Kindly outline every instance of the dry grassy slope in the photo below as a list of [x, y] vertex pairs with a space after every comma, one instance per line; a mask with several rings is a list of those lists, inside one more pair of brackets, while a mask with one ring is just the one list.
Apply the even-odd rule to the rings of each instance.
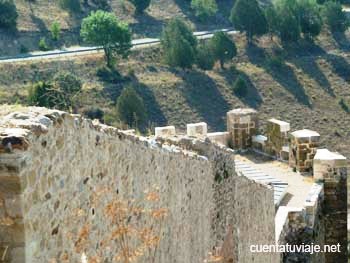
[[[124, 80], [113, 83], [102, 82], [96, 75], [96, 69], [103, 64], [103, 58], [94, 56], [76, 60], [48, 61], [14, 64], [0, 64], [0, 102], [23, 102], [26, 91], [24, 87], [33, 82], [43, 79], [50, 79], [58, 70], [67, 70], [75, 73], [84, 80], [84, 91], [80, 107], [80, 111], [96, 105], [108, 112], [112, 112], [115, 100], [124, 86], [131, 82], [135, 84], [139, 93], [144, 97], [150, 119], [155, 125], [173, 124], [184, 130], [186, 123], [204, 121], [208, 122], [210, 131], [225, 130], [225, 113], [232, 108], [251, 106], [259, 110], [262, 121], [274, 117], [291, 122], [293, 130], [303, 128], [313, 129], [321, 133], [323, 144], [333, 150], [337, 150], [350, 157], [350, 114], [345, 112], [338, 104], [340, 98], [344, 98], [350, 105], [350, 54], [342, 49], [349, 39], [343, 36], [336, 41], [330, 36], [324, 35], [308, 53], [299, 47], [294, 47], [294, 51], [289, 51], [285, 63], [281, 68], [268, 66], [265, 54], [271, 51], [271, 43], [265, 39], [261, 40], [258, 46], [247, 48], [243, 37], [235, 38], [239, 48], [239, 56], [231, 63], [236, 69], [227, 64], [225, 71], [217, 68], [211, 71], [203, 71], [195, 69], [185, 71], [171, 68], [159, 62], [159, 50], [155, 49], [136, 51], [128, 61], [121, 61], [118, 66], [121, 73], [126, 76]], [[236, 97], [233, 93], [231, 87], [238, 74], [244, 75], [249, 84], [249, 93], [244, 99]]]
[[[100, 8], [92, 0], [88, 0], [88, 5], [82, 4], [82, 8], [81, 12], [74, 14], [62, 9], [59, 5], [59, 1], [55, 0], [37, 0], [33, 1], [19, 0], [14, 0], [19, 13], [18, 24], [18, 30], [23, 32], [28, 31], [41, 31], [49, 29], [53, 21], [59, 21], [63, 29], [74, 29], [79, 27], [82, 19], [92, 11]], [[143, 15], [138, 16], [134, 14], [134, 7], [129, 0], [107, 0], [108, 6], [107, 10], [116, 14], [118, 18], [132, 25], [140, 24], [140, 28], [144, 28], [142, 24], [147, 23], [147, 30], [152, 32], [154, 26], [160, 26], [171, 17], [178, 16], [183, 16], [192, 24], [194, 28], [201, 25], [210, 26], [212, 23], [200, 23], [194, 18], [190, 8], [190, 1], [186, 0], [152, 0], [150, 6]], [[220, 0], [218, 4], [221, 7], [215, 19], [209, 22], [228, 22], [219, 20], [228, 15], [227, 10], [230, 10], [233, 1]]]

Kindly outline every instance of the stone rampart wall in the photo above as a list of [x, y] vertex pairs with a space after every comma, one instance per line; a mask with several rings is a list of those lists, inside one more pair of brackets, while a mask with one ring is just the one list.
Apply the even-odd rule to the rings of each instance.
[[[21, 215], [18, 216], [18, 223], [24, 225], [22, 244], [25, 248], [25, 253], [15, 250], [15, 243], [10, 240], [5, 244], [9, 247], [5, 262], [85, 262], [110, 262], [121, 251], [116, 243], [108, 242], [114, 226], [106, 216], [108, 205], [115, 200], [140, 200], [139, 206], [148, 211], [151, 207], [144, 198], [148, 191], [155, 189], [159, 194], [158, 207], [167, 209], [167, 214], [162, 225], [160, 244], [156, 254], [156, 263], [201, 263], [213, 248], [229, 244], [229, 257], [238, 262], [278, 262], [278, 254], [250, 254], [248, 244], [274, 244], [274, 209], [272, 189], [235, 175], [233, 153], [207, 142], [190, 143], [188, 148], [150, 138], [139, 137], [65, 113], [36, 108], [30, 108], [3, 118], [0, 123], [1, 131], [0, 161], [1, 165], [1, 180], [9, 176], [8, 170], [14, 171], [11, 176], [20, 182]], [[150, 225], [154, 219], [141, 217], [137, 224]], [[137, 246], [136, 240], [131, 240], [131, 246]], [[3, 240], [3, 232], [0, 232], [0, 240]], [[146, 258], [139, 262], [148, 262]], [[143, 251], [146, 257], [148, 251]]]

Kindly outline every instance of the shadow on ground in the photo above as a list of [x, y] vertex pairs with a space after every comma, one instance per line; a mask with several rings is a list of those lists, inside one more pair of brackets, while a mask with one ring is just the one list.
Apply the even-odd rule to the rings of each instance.
[[221, 130], [225, 128], [226, 125], [225, 120], [227, 111], [230, 109], [230, 105], [227, 102], [223, 97], [218, 88], [216, 83], [207, 75], [203, 72], [196, 70], [190, 70], [192, 71], [181, 72], [181, 76], [183, 80], [184, 84], [181, 88], [183, 95], [187, 101], [188, 105], [197, 112], [208, 125], [208, 126], [217, 130]]
[[277, 82], [284, 88], [293, 95], [298, 102], [306, 106], [311, 107], [311, 105], [308, 96], [305, 91], [304, 87], [299, 82], [292, 68], [288, 65], [284, 63], [278, 66], [269, 65], [268, 60], [269, 56], [263, 48], [261, 48], [254, 44], [252, 44], [246, 47], [246, 53], [251, 63], [255, 64], [265, 69], [273, 78]]

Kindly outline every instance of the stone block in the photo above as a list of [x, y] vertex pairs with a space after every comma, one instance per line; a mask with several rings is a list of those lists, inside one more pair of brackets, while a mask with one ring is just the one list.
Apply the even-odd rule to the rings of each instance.
[[258, 116], [257, 112], [253, 109], [249, 108], [241, 108], [235, 109], [227, 112], [227, 130], [231, 135], [232, 147], [242, 149], [248, 148], [252, 146], [252, 136], [256, 135], [256, 132], [258, 128]]
[[166, 126], [164, 127], [156, 127], [155, 130], [155, 136], [158, 137], [171, 137], [176, 135], [175, 127], [173, 126]]
[[317, 149], [316, 154], [313, 160], [313, 175], [315, 179], [338, 182], [342, 178], [346, 178], [347, 174], [347, 158], [339, 153], [329, 151], [328, 149]]
[[207, 124], [205, 122], [201, 122], [199, 123], [187, 124], [187, 136], [196, 137], [206, 137], [207, 135]]
[[217, 132], [213, 133], [208, 133], [207, 136], [211, 142], [217, 143], [218, 144], [223, 145], [228, 147], [229, 145], [230, 137], [230, 133], [228, 132]]

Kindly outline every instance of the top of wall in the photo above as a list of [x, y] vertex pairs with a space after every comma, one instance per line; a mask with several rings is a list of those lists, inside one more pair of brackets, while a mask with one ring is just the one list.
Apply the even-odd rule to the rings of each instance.
[[97, 121], [93, 121], [85, 118], [79, 115], [66, 113], [66, 112], [39, 107], [28, 107], [4, 105], [0, 107], [0, 153], [4, 154], [9, 153], [13, 154], [17, 153], [19, 154], [27, 150], [30, 145], [30, 141], [39, 136], [48, 133], [51, 128], [59, 127], [65, 121], [73, 121], [76, 127], [87, 125], [93, 130], [97, 132], [108, 136], [122, 138], [137, 143], [141, 144], [149, 148], [177, 154], [181, 154], [190, 158], [194, 158], [208, 160], [204, 155], [206, 151], [201, 151], [198, 146], [199, 144], [209, 146], [221, 151], [226, 151], [232, 153], [232, 150], [226, 148], [226, 147], [214, 144], [207, 140], [203, 140], [181, 136], [176, 136], [171, 140], [164, 140], [160, 138], [139, 136], [127, 130], [122, 130], [102, 124]]

